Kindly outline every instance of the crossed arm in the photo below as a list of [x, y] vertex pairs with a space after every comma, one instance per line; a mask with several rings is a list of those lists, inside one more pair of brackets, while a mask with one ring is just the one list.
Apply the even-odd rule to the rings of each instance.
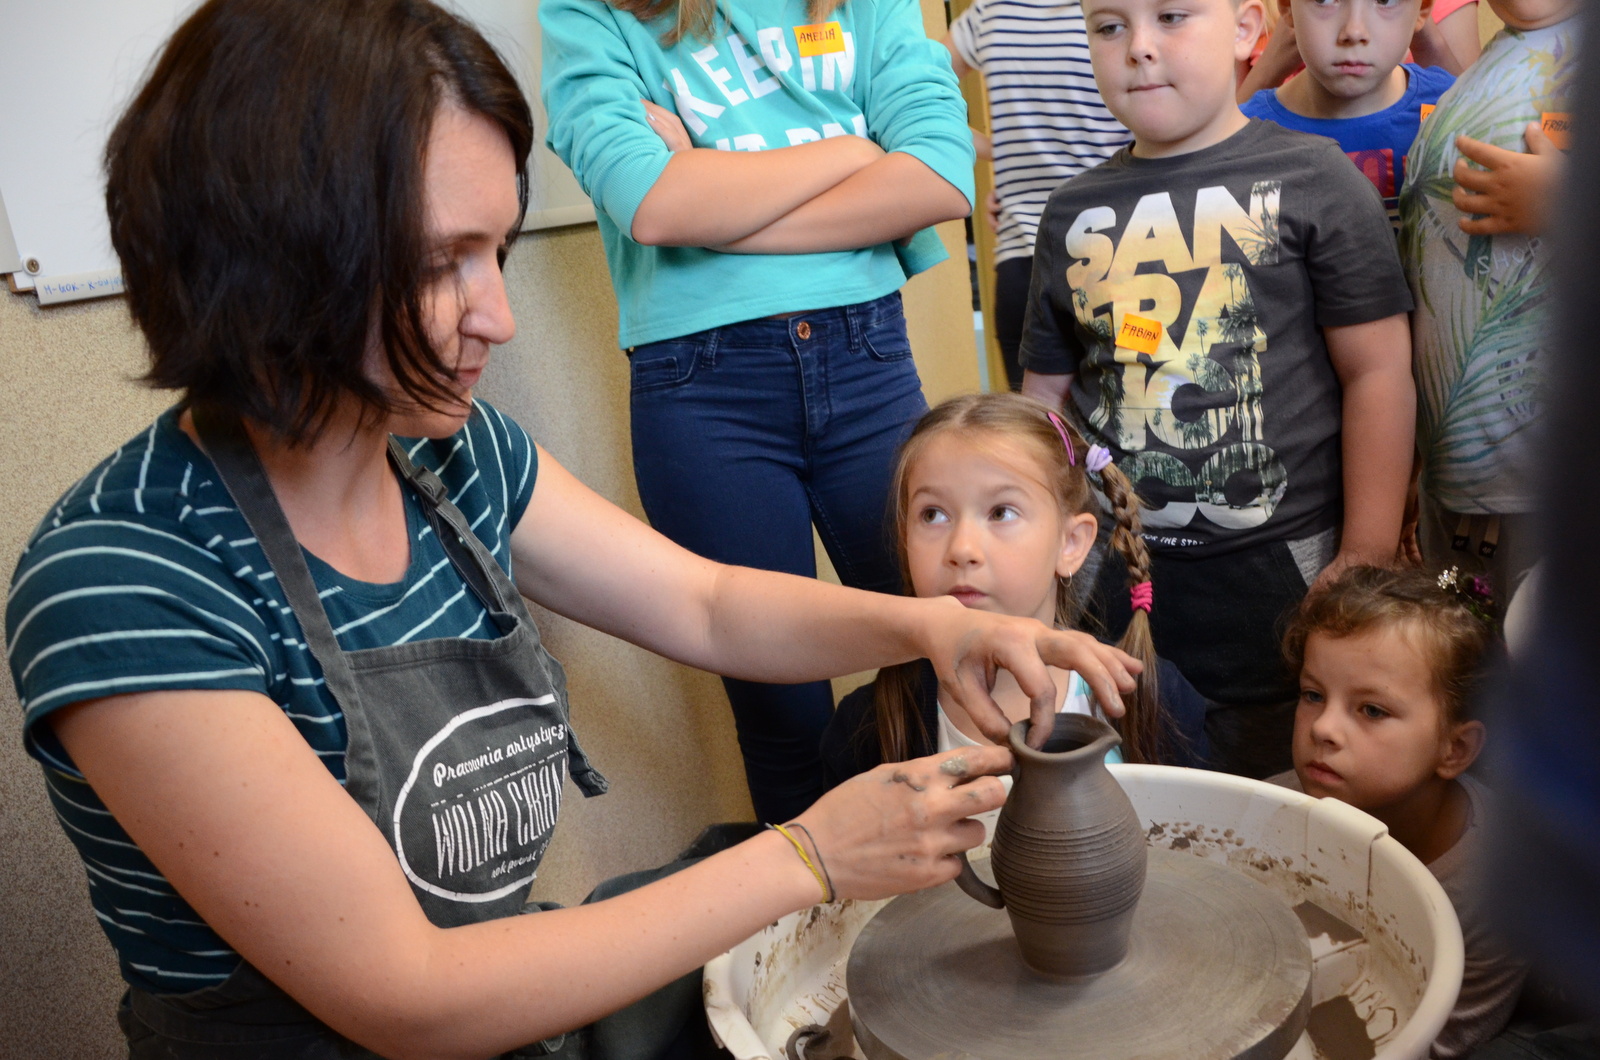
[[645, 245], [709, 247], [736, 253], [806, 253], [860, 248], [903, 239], [934, 223], [967, 216], [971, 209], [963, 193], [911, 154], [883, 151], [865, 137], [837, 136], [793, 146], [750, 152], [695, 148], [675, 113], [644, 100], [651, 126], [674, 153], [635, 213], [631, 235]]

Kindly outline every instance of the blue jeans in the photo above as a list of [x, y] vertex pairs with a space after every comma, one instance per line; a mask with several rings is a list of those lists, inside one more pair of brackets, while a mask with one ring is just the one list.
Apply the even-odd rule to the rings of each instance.
[[[898, 293], [869, 302], [775, 319], [752, 320], [631, 349], [633, 459], [641, 502], [654, 528], [690, 550], [716, 561], [815, 577], [812, 524], [845, 585], [885, 592], [900, 592], [901, 578], [885, 515], [895, 450], [926, 407], [906, 333]], [[725, 679], [756, 814], [763, 821], [787, 822], [823, 793], [818, 745], [834, 707], [828, 682], [789, 686]]]

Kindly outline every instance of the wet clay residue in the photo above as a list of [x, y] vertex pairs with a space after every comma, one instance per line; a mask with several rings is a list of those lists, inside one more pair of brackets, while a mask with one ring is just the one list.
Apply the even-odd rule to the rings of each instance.
[[1359, 941], [1363, 936], [1358, 930], [1320, 906], [1309, 901], [1304, 901], [1293, 907], [1293, 911], [1303, 924], [1308, 938], [1326, 936], [1332, 946], [1338, 946], [1344, 943]]
[[1307, 1030], [1320, 1056], [1330, 1060], [1372, 1060], [1375, 1056], [1375, 1044], [1368, 1034], [1365, 1022], [1360, 1018], [1348, 996], [1340, 995], [1313, 1007], [1309, 1016]]

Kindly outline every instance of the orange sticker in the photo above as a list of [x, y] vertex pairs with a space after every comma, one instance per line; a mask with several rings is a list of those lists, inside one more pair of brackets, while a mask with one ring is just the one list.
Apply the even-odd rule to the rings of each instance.
[[846, 52], [846, 47], [841, 24], [836, 21], [818, 24], [797, 26], [795, 30], [800, 57], [810, 57], [825, 54]]
[[1425, 120], [1437, 109], [1435, 104], [1422, 104], [1420, 108], [1421, 113], [1420, 120]]
[[1546, 112], [1541, 115], [1541, 129], [1549, 140], [1558, 148], [1564, 150], [1568, 149], [1570, 142], [1570, 114], [1563, 112]]
[[1158, 347], [1162, 335], [1163, 325], [1155, 320], [1129, 313], [1125, 315], [1116, 340], [1116, 346], [1148, 355], [1154, 355]]

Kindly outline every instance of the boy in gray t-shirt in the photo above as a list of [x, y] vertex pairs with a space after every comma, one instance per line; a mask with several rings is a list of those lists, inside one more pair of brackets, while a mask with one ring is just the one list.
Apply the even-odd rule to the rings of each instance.
[[[1095, 77], [1108, 107], [1135, 134], [1134, 145], [1056, 189], [1042, 218], [1022, 350], [1025, 392], [1073, 412], [1092, 440], [1106, 446], [1140, 492], [1156, 590], [1151, 619], [1157, 645], [1216, 707], [1207, 724], [1217, 766], [1260, 777], [1286, 767], [1296, 690], [1277, 653], [1279, 623], [1326, 566], [1390, 562], [1396, 551], [1413, 439], [1415, 410], [1406, 314], [1412, 306], [1381, 200], [1334, 142], [1245, 119], [1233, 98], [1232, 61], [1246, 56], [1262, 22], [1261, 0], [1202, 0], [1175, 20], [1152, 0], [1088, 0], [1085, 6]], [[1132, 613], [1114, 559], [1103, 564], [1090, 604], [1114, 636]]]

